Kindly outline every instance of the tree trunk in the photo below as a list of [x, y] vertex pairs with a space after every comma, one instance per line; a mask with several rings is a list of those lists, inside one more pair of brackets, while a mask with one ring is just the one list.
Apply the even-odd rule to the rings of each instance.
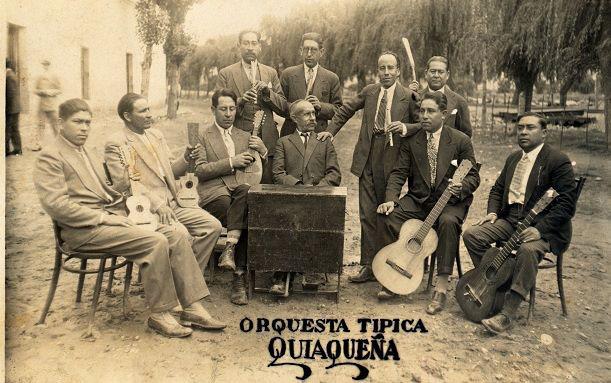
[[148, 98], [150, 79], [150, 71], [152, 64], [152, 53], [153, 45], [147, 45], [145, 49], [145, 53], [144, 58], [141, 64], [142, 73], [141, 80], [141, 86], [140, 93], [143, 97]]
[[566, 104], [568, 91], [569, 91], [574, 81], [571, 79], [569, 80], [563, 81], [561, 86], [560, 89], [560, 106], [565, 108]]
[[178, 82], [178, 66], [174, 63], [168, 58], [166, 58], [167, 73], [167, 77], [169, 86], [167, 97], [167, 119], [175, 119], [177, 114], [177, 104]]
[[514, 105], [518, 105], [519, 103], [520, 89], [516, 81], [515, 85], [515, 89], [511, 100], [511, 104]]
[[523, 85], [524, 83], [524, 112], [528, 112], [531, 111], [532, 99], [533, 95], [534, 83], [534, 78], [532, 79], [525, 79]]
[[482, 63], [482, 76], [483, 80], [482, 95], [482, 112], [481, 123], [482, 129], [486, 130], [487, 124], [487, 105], [486, 101], [487, 95], [487, 61], [484, 56]]

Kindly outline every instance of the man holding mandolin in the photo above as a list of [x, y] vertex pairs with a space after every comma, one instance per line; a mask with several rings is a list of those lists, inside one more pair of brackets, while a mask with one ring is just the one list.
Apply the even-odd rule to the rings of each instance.
[[[430, 92], [423, 95], [419, 111], [421, 130], [414, 135], [403, 140], [399, 159], [397, 164], [390, 174], [386, 191], [386, 201], [378, 206], [377, 213], [385, 215], [385, 233], [384, 238], [386, 245], [396, 241], [402, 227], [407, 220], [414, 219], [423, 220], [436, 209], [440, 209], [436, 226], [439, 238], [438, 246], [430, 246], [427, 250], [426, 241], [415, 244], [420, 253], [428, 250], [429, 254], [435, 251], [438, 261], [436, 286], [432, 301], [425, 311], [432, 315], [444, 310], [449, 281], [456, 255], [458, 251], [461, 226], [473, 198], [472, 193], [479, 187], [480, 179], [477, 170], [469, 165], [461, 182], [455, 183], [450, 180], [461, 163], [466, 159], [474, 166], [475, 160], [471, 139], [462, 132], [442, 126], [447, 114], [447, 98], [442, 92]], [[393, 296], [393, 286], [383, 287], [377, 297], [384, 300]], [[407, 180], [409, 187], [407, 194], [399, 199], [401, 189]], [[448, 191], [451, 196], [444, 207], [439, 205], [438, 200], [447, 198]], [[412, 265], [417, 268], [423, 268], [422, 259], [418, 258]], [[408, 279], [418, 279], [403, 270]], [[376, 273], [376, 277], [380, 282], [381, 276]]]

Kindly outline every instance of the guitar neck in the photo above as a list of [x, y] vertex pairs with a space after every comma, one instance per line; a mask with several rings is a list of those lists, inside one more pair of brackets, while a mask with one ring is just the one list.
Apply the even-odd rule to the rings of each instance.
[[536, 212], [532, 209], [527, 216], [520, 222], [519, 222], [515, 231], [510, 238], [502, 248], [497, 255], [493, 263], [498, 266], [502, 265], [512, 252], [518, 248], [520, 244], [519, 237], [522, 231], [523, 231], [531, 225], [533, 221], [536, 216]]
[[437, 202], [417, 232], [416, 237], [421, 243], [424, 239], [443, 210], [449, 200], [451, 196], [450, 190], [446, 188], [442, 195]]

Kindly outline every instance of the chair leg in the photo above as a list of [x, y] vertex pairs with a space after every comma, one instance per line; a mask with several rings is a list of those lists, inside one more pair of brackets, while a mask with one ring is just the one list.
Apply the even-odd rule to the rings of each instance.
[[[108, 283], [106, 291], [106, 295], [111, 296], [112, 294], [112, 289], [114, 278], [114, 271], [116, 270], [110, 270], [109, 275]], [[116, 266], [117, 258], [112, 256], [111, 261], [111, 268], [112, 268]]]
[[528, 313], [527, 316], [527, 323], [531, 323], [530, 322], [531, 317], [534, 317], [534, 311], [536, 292], [536, 285], [531, 288], [530, 292]]
[[100, 262], [94, 289], [92, 304], [90, 315], [88, 330], [86, 336], [93, 336], [93, 330], [95, 317], [95, 313], [97, 308], [99, 297], [102, 286], [104, 272], [106, 260], [106, 258], [101, 258]]
[[142, 283], [142, 276], [140, 268], [138, 270], [137, 283], [140, 284]]
[[565, 297], [563, 285], [563, 273], [562, 275], [563, 269], [563, 254], [559, 254], [557, 257], [557, 271], [556, 269], [558, 288], [561, 301], [562, 310], [563, 316], [568, 316], [568, 310], [567, 310]]
[[427, 291], [429, 291], [432, 285], [433, 279], [433, 275], [435, 271], [436, 258], [436, 254], [434, 252], [430, 257], [430, 263], [428, 279], [426, 290]]
[[62, 255], [61, 252], [56, 251], [56, 255], [55, 260], [54, 267], [52, 275], [51, 283], [45, 303], [44, 307], [39, 320], [36, 324], [44, 324], [49, 310], [55, 294], [58, 283], [60, 273], [61, 269], [61, 259]]
[[[77, 287], [76, 302], [79, 303], [81, 302], [83, 287], [86, 274], [82, 273], [80, 274], [79, 274]], [[81, 263], [80, 266], [81, 270], [86, 270], [87, 264], [87, 259], [81, 259]]]
[[129, 290], [132, 278], [133, 264], [132, 262], [128, 262], [126, 266], [125, 281], [124, 281], [123, 304], [123, 313], [124, 317], [128, 317], [129, 309]]
[[458, 253], [457, 252], [456, 259], [457, 270], [458, 272], [459, 278], [462, 278], [463, 274], [462, 269], [460, 258], [460, 254]]

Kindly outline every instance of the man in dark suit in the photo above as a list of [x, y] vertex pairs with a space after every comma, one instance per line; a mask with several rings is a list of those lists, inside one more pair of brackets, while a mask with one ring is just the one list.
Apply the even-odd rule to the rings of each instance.
[[[428, 86], [420, 92], [421, 96], [430, 91], [438, 91], [444, 93], [447, 98], [447, 103], [448, 115], [445, 121], [445, 125], [461, 131], [470, 137], [472, 136], [472, 131], [468, 106], [466, 99], [450, 89], [447, 84], [450, 74], [448, 60], [442, 56], [432, 56], [427, 63], [427, 68], [425, 72], [425, 76]], [[411, 84], [418, 84], [414, 82]]]
[[397, 54], [390, 52], [383, 52], [378, 59], [378, 75], [380, 83], [366, 86], [354, 98], [338, 108], [326, 131], [318, 134], [318, 138], [322, 140], [333, 137], [358, 110], [364, 109], [360, 132], [354, 151], [351, 172], [359, 178], [359, 212], [361, 227], [361, 269], [357, 275], [349, 277], [349, 281], [357, 283], [375, 280], [371, 267], [372, 260], [381, 247], [382, 239], [379, 235], [383, 230], [376, 210], [377, 206], [385, 201], [386, 181], [399, 156], [399, 149], [402, 137], [414, 133], [419, 130], [417, 111], [417, 95], [396, 81], [400, 73], [400, 65]]
[[[6, 123], [5, 138], [5, 155], [22, 155], [21, 139], [19, 129], [20, 100], [19, 83], [17, 76], [14, 71], [12, 63], [9, 59], [6, 59], [6, 65], [5, 110], [5, 119]], [[10, 145], [11, 141], [13, 146], [13, 151], [10, 150]]]
[[[234, 125], [237, 128], [249, 132], [253, 130], [254, 115], [257, 110], [264, 110], [265, 118], [259, 134], [263, 141], [266, 148], [274, 148], [279, 135], [274, 118], [274, 113], [282, 115], [286, 107], [286, 100], [282, 92], [276, 69], [259, 63], [257, 59], [261, 51], [260, 36], [259, 32], [249, 30], [240, 32], [238, 45], [242, 59], [238, 62], [220, 70], [215, 89], [227, 88], [233, 90], [238, 96], [238, 108]], [[273, 158], [269, 158], [264, 170], [262, 183], [272, 183], [271, 165]], [[269, 157], [273, 157], [273, 153], [270, 149]]]
[[[424, 220], [447, 188], [451, 191], [452, 196], [438, 218], [437, 225], [437, 233], [439, 238], [436, 254], [438, 261], [437, 278], [435, 292], [426, 312], [433, 315], [442, 310], [445, 306], [449, 277], [452, 273], [455, 258], [458, 252], [461, 226], [473, 198], [472, 193], [479, 187], [480, 179], [477, 170], [473, 167], [460, 183], [454, 184], [451, 179], [458, 165], [464, 160], [469, 160], [475, 166], [474, 151], [469, 137], [457, 130], [445, 127], [443, 123], [447, 115], [447, 100], [445, 95], [439, 92], [430, 92], [423, 95], [420, 107], [420, 117], [421, 131], [403, 141], [398, 162], [389, 177], [386, 193], [386, 202], [378, 207], [377, 212], [386, 215], [385, 245], [397, 240], [402, 224], [409, 219]], [[384, 288], [377, 294], [380, 299], [389, 298], [393, 294]], [[399, 199], [402, 187], [408, 181], [408, 193]]]
[[[310, 32], [303, 35], [301, 41], [300, 54], [303, 60], [303, 65], [297, 65], [285, 69], [280, 76], [280, 81], [283, 92], [289, 104], [301, 99], [311, 102], [316, 112], [316, 124], [315, 132], [320, 132], [326, 130], [328, 123], [334, 116], [334, 110], [342, 105], [341, 88], [339, 77], [334, 73], [321, 66], [319, 62], [324, 53], [323, 40], [319, 33]], [[281, 137], [294, 133], [296, 125], [292, 118], [286, 118], [280, 132]]]
[[266, 157], [267, 151], [260, 137], [253, 136], [233, 126], [237, 108], [237, 96], [231, 89], [218, 89], [212, 96], [212, 110], [215, 120], [213, 124], [204, 131], [201, 137], [201, 146], [195, 149], [195, 155], [198, 165], [195, 172], [199, 180], [197, 188], [200, 197], [199, 205], [218, 219], [227, 230], [227, 244], [219, 259], [219, 267], [229, 269], [234, 271], [230, 302], [239, 305], [244, 305], [248, 303], [244, 281], [247, 257], [247, 195], [250, 185], [246, 184], [239, 184], [236, 178], [236, 170], [244, 169], [254, 161], [254, 156], [248, 152], [249, 148], [258, 151], [262, 158]]
[[463, 240], [476, 268], [489, 247], [497, 241], [507, 241], [515, 230], [518, 222], [524, 218], [540, 198], [551, 186], [559, 193], [550, 207], [537, 215], [532, 226], [520, 233], [520, 244], [516, 256], [516, 263], [510, 289], [501, 312], [492, 318], [482, 320], [482, 324], [492, 333], [504, 332], [512, 326], [519, 306], [534, 285], [538, 269], [538, 264], [547, 252], [560, 253], [568, 247], [571, 237], [571, 219], [575, 214], [576, 197], [575, 192], [576, 188], [571, 161], [566, 155], [544, 143], [547, 124], [544, 117], [535, 113], [526, 113], [518, 119], [517, 131], [520, 150], [513, 153], [507, 158], [505, 165], [489, 194], [487, 216], [464, 232]]
[[[290, 118], [296, 123], [296, 129], [292, 134], [279, 138], [275, 151], [273, 169], [274, 183], [286, 185], [326, 186], [339, 186], [341, 181], [341, 174], [332, 140], [318, 141], [314, 135], [314, 131], [317, 125], [315, 107], [309, 102], [302, 99], [290, 104]], [[275, 282], [270, 289], [270, 294], [283, 295], [285, 291], [286, 273], [276, 273], [274, 277]]]

